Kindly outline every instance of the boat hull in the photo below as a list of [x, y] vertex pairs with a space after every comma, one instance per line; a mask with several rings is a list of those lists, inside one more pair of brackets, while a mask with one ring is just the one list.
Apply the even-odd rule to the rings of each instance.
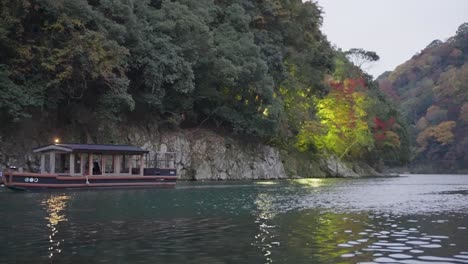
[[178, 176], [172, 175], [147, 175], [143, 176], [137, 175], [107, 175], [77, 176], [73, 176], [50, 174], [26, 173], [12, 172], [4, 174], [4, 182], [5, 186], [12, 190], [19, 191], [38, 191], [46, 189], [55, 189], [72, 188], [76, 189], [103, 188], [140, 187], [174, 187]]

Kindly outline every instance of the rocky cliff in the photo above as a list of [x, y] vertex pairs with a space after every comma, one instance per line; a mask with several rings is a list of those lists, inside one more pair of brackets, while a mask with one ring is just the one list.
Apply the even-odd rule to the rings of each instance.
[[[160, 131], [157, 126], [149, 126], [143, 127], [123, 127], [118, 131], [114, 142], [131, 144], [149, 150], [153, 153], [159, 151], [176, 152], [176, 166], [180, 180], [241, 180], [301, 178], [348, 177], [377, 176], [381, 175], [365, 163], [346, 163], [333, 156], [327, 158], [299, 152], [282, 150], [256, 142], [250, 142], [230, 136], [221, 135], [206, 129], [191, 129], [171, 131]], [[19, 130], [16, 137], [4, 140], [0, 147], [0, 161], [3, 168], [12, 165], [30, 170], [37, 169], [39, 162], [38, 158], [31, 154], [31, 150], [39, 145], [44, 145], [49, 143], [31, 139], [40, 137], [23, 134]], [[64, 138], [63, 142], [74, 142], [73, 139]], [[99, 139], [97, 143], [107, 143]], [[48, 137], [41, 134], [43, 139]]]
[[177, 153], [176, 166], [181, 180], [232, 180], [255, 179], [278, 179], [308, 177], [346, 177], [377, 176], [381, 175], [366, 164], [357, 163], [347, 164], [334, 157], [323, 158], [313, 157], [300, 153], [293, 153], [279, 150], [270, 146], [245, 142], [239, 139], [219, 135], [211, 131], [202, 129], [182, 130], [175, 132], [162, 132], [152, 129], [140, 130], [134, 128], [123, 131], [130, 143], [140, 146], [153, 152], [158, 151], [173, 151]]

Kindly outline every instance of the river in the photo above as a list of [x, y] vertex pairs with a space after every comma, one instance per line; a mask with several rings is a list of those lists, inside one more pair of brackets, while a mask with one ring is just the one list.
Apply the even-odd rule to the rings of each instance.
[[31, 193], [15, 193], [0, 187], [0, 263], [294, 263], [468, 263], [468, 175], [408, 175], [395, 178], [338, 179], [308, 179], [250, 182], [217, 182], [179, 183], [175, 189], [139, 189], [97, 190]]

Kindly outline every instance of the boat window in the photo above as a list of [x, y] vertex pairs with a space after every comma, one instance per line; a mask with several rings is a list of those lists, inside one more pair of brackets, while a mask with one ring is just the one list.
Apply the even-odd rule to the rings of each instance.
[[114, 160], [112, 155], [105, 155], [101, 158], [105, 159], [105, 167], [104, 169], [105, 173], [114, 173]]
[[139, 168], [139, 161], [140, 157], [138, 156], [132, 156], [131, 160], [132, 166], [132, 168]]
[[127, 155], [122, 155], [121, 160], [120, 158], [121, 163], [120, 168], [120, 173], [128, 173], [129, 171], [129, 156]]
[[63, 153], [55, 153], [55, 173], [69, 173], [69, 154]]
[[97, 162], [95, 161], [93, 165], [93, 175], [100, 175], [102, 174], [101, 171], [100, 167], [99, 162]]
[[137, 175], [140, 173], [139, 169], [141, 160], [139, 155], [133, 155], [129, 157], [131, 157], [131, 160], [132, 174]]
[[97, 155], [93, 155], [93, 175], [100, 175], [102, 174], [101, 167], [101, 156]]

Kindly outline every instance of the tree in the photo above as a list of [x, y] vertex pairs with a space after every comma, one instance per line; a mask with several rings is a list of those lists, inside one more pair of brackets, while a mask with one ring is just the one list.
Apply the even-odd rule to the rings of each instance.
[[424, 49], [427, 49], [435, 47], [440, 45], [444, 43], [440, 40], [438, 39], [434, 40]]
[[398, 100], [400, 97], [397, 92], [394, 88], [392, 84], [389, 80], [382, 80], [380, 81], [379, 82], [379, 88], [388, 96], [393, 100]]
[[5, 119], [23, 121], [32, 116], [44, 126], [44, 130], [79, 131], [81, 141], [112, 141], [111, 132], [130, 121], [140, 124], [155, 122], [162, 127], [178, 128], [203, 125], [289, 147], [294, 140], [301, 150], [332, 152], [341, 157], [360, 158], [377, 150], [381, 146], [374, 145], [374, 116], [384, 120], [396, 119], [395, 125], [382, 132], [388, 140], [396, 145], [399, 138], [403, 149], [406, 141], [397, 112], [369, 76], [356, 66], [379, 59], [375, 52], [353, 49], [346, 53], [333, 49], [321, 31], [322, 13], [316, 3], [309, 1], [200, 0], [86, 1], [21, 0], [17, 1], [0, 0], [0, 47], [2, 51], [0, 55], [0, 108]]
[[367, 51], [361, 48], [353, 48], [345, 52], [346, 55], [349, 60], [356, 66], [360, 68], [365, 70], [368, 66], [365, 66], [380, 59], [376, 52], [372, 51]]
[[468, 124], [468, 102], [463, 104], [460, 110], [459, 118], [462, 123], [467, 124]]
[[456, 123], [453, 121], [445, 121], [434, 127], [430, 127], [426, 129], [421, 133], [417, 136], [417, 142], [421, 148], [422, 151], [426, 150], [430, 145], [430, 140], [433, 139], [440, 145], [447, 145], [453, 143], [454, 139], [453, 129], [456, 127]]
[[[455, 45], [464, 52], [467, 52], [468, 50], [468, 23], [462, 23], [457, 30], [455, 38]], [[465, 58], [467, 58], [466, 53], [465, 54]]]
[[399, 135], [392, 130], [396, 124], [395, 121], [397, 121], [393, 117], [386, 121], [384, 121], [377, 117], [375, 117], [374, 120], [375, 126], [374, 124], [373, 131], [374, 137], [376, 144], [378, 147], [394, 149], [400, 149], [400, 139]]
[[[317, 115], [320, 119], [320, 125], [309, 122], [304, 125], [298, 136], [298, 141], [296, 144], [300, 150], [306, 150], [308, 146], [313, 144], [316, 149], [333, 153], [342, 158], [347, 155], [354, 157], [358, 157], [369, 151], [373, 146], [373, 139], [367, 123], [367, 114], [366, 109], [368, 101], [364, 92], [365, 87], [362, 79], [347, 79], [343, 82], [331, 82], [332, 90], [327, 96], [317, 101]], [[313, 135], [312, 137], [306, 135]]]
[[6, 124], [10, 121], [18, 121], [23, 118], [27, 118], [31, 116], [29, 109], [42, 105], [44, 99], [42, 95], [42, 88], [36, 84], [38, 83], [27, 82], [23, 85], [18, 85], [11, 80], [9, 74], [10, 74], [6, 65], [0, 64], [0, 120]]
[[425, 117], [427, 121], [434, 125], [436, 125], [445, 120], [446, 120], [447, 116], [447, 110], [441, 108], [437, 106], [431, 105], [427, 110], [427, 112]]

